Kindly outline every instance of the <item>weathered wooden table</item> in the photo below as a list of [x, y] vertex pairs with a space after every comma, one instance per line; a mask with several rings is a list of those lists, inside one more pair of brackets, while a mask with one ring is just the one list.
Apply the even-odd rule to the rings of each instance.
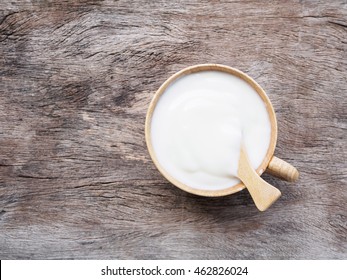
[[[3, 0], [0, 6], [0, 259], [59, 259], [63, 258], [100, 259], [110, 258], [129, 259], [249, 259], [296, 259], [347, 258], [346, 156], [347, 112], [347, 1], [178, 1], [27, 1]], [[144, 140], [144, 124], [147, 107], [155, 91], [165, 79], [175, 72], [189, 65], [212, 62], [225, 64], [241, 69], [257, 80], [271, 98], [278, 118], [279, 136], [276, 154], [296, 166], [301, 173], [300, 181], [292, 184], [264, 175], [266, 179], [282, 191], [282, 198], [265, 213], [258, 212], [247, 191], [221, 198], [206, 198], [190, 195], [174, 187], [163, 178], [151, 162]]]

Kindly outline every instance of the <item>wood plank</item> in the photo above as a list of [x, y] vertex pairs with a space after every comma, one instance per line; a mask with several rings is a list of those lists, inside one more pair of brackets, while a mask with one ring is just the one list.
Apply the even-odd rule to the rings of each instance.
[[[102, 259], [118, 258], [123, 259], [269, 259], [345, 259], [347, 255], [346, 183], [347, 55], [347, 1], [185, 1], [70, 1], [3, 1], [0, 5], [0, 259], [59, 259], [63, 258]], [[223, 198], [202, 198], [185, 193], [170, 185], [157, 171], [150, 159], [144, 140], [144, 124], [147, 107], [155, 91], [166, 78], [184, 67], [200, 63], [222, 63], [242, 70], [255, 79], [267, 92], [277, 114], [279, 132], [276, 155], [297, 167], [301, 174], [300, 181], [292, 185], [265, 174], [265, 180], [282, 190], [282, 197], [267, 212], [259, 213], [246, 191]]]

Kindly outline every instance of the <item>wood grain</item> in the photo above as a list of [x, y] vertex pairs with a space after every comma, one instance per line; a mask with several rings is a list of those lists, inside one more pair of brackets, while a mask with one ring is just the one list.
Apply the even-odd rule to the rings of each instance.
[[[5, 0], [0, 2], [0, 259], [7, 259], [152, 259], [164, 258], [173, 259], [345, 259], [347, 255], [346, 157], [347, 81], [347, 1], [86, 1], [27, 1]], [[278, 142], [275, 154], [298, 168], [301, 177], [296, 184], [288, 183], [264, 174], [267, 181], [281, 190], [282, 196], [267, 212], [259, 213], [247, 191], [221, 198], [207, 198], [194, 196], [175, 188], [162, 177], [151, 161], [145, 145], [144, 126], [146, 111], [153, 94], [168, 77], [182, 68], [199, 63], [222, 63], [239, 69], [250, 75], [265, 89], [273, 104], [278, 120]]]

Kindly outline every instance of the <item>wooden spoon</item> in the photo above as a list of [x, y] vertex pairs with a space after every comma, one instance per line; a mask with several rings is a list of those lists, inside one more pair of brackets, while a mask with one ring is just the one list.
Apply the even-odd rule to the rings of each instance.
[[268, 208], [281, 196], [281, 192], [276, 188], [265, 181], [258, 175], [251, 165], [250, 161], [249, 161], [247, 153], [243, 145], [240, 152], [240, 157], [238, 167], [238, 177], [244, 184], [248, 190], [256, 206], [260, 211], [264, 211]]

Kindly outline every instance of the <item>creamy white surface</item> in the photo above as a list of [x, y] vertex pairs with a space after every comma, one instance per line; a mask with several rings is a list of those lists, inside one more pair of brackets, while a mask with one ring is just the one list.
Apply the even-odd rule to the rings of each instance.
[[172, 176], [179, 181], [193, 188], [207, 190], [218, 190], [230, 187], [240, 182], [237, 176], [237, 171], [241, 142], [245, 146], [252, 165], [255, 169], [259, 167], [266, 154], [270, 141], [271, 127], [265, 104], [254, 89], [240, 78], [223, 72], [215, 71], [204, 71], [181, 77], [168, 87], [159, 100], [153, 114], [151, 125], [151, 136], [153, 148], [157, 158], [162, 167]]

